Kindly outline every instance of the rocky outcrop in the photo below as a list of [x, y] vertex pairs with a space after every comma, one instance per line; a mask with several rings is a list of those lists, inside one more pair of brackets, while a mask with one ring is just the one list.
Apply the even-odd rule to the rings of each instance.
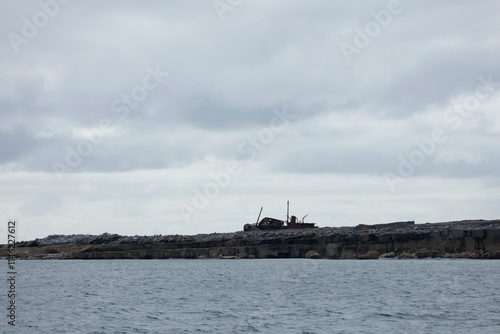
[[[207, 234], [192, 236], [137, 236], [131, 237], [105, 233], [99, 236], [79, 235], [66, 236], [56, 235], [37, 240], [18, 243], [16, 249], [16, 257], [28, 259], [168, 259], [172, 258], [203, 259], [217, 258], [224, 259], [253, 258], [311, 258], [334, 259], [421, 258], [444, 257], [449, 258], [500, 259], [500, 221], [464, 221], [446, 223], [394, 226], [390, 224], [364, 225], [362, 229], [353, 227], [325, 228], [301, 230], [259, 231], [213, 234]], [[8, 253], [6, 244], [0, 247], [0, 256], [5, 259]]]
[[319, 259], [320, 257], [319, 253], [315, 250], [311, 250], [307, 252], [305, 258], [310, 259]]

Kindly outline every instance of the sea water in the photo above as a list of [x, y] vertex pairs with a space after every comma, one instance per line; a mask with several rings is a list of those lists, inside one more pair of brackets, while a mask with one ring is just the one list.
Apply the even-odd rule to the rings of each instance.
[[7, 324], [7, 282], [1, 299], [5, 315], [0, 326], [0, 332], [33, 333], [338, 333], [500, 333], [500, 261], [462, 260], [376, 260], [370, 261], [285, 259], [241, 260], [161, 260], [17, 261], [16, 329]]

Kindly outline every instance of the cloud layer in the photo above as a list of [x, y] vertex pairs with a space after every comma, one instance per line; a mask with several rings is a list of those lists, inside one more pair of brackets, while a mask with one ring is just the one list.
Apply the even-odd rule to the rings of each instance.
[[[477, 202], [478, 193], [498, 188], [500, 117], [500, 68], [498, 64], [500, 45], [497, 1], [427, 3], [407, 1], [378, 1], [353, 3], [292, 1], [189, 1], [107, 1], [71, 1], [43, 0], [27, 2], [3, 2], [0, 16], [0, 166], [2, 188], [11, 191], [18, 183], [15, 198], [4, 192], [5, 211], [34, 228], [30, 236], [74, 230], [98, 233], [115, 229], [140, 234], [139, 229], [118, 227], [117, 223], [86, 229], [81, 211], [90, 202], [95, 203], [92, 219], [118, 221], [130, 216], [150, 216], [146, 231], [160, 234], [166, 223], [176, 233], [204, 231], [207, 223], [215, 229], [237, 230], [244, 223], [233, 203], [245, 203], [251, 213], [265, 201], [254, 194], [254, 181], [269, 180], [267, 203], [283, 203], [291, 197], [289, 185], [310, 180], [303, 188], [319, 190], [296, 198], [316, 210], [318, 220], [327, 225], [350, 224], [360, 206], [343, 206], [342, 222], [333, 218], [340, 212], [331, 210], [319, 197], [339, 200], [340, 195], [332, 183], [331, 193], [322, 193], [325, 180], [351, 180], [353, 191], [347, 198], [358, 204], [367, 192], [356, 180], [369, 180], [377, 185], [377, 196], [400, 203], [407, 192], [424, 197], [429, 191], [439, 193], [444, 185], [454, 188], [464, 182], [474, 207], [466, 213], [496, 217], [499, 212], [487, 202]], [[179, 202], [191, 206], [195, 190], [210, 182], [210, 172], [223, 170], [227, 161], [237, 161], [244, 171], [208, 205], [196, 213], [190, 226], [179, 213]], [[387, 202], [386, 213], [373, 220], [395, 220], [410, 212], [407, 205], [393, 212]], [[291, 116], [283, 127], [271, 127], [277, 111]], [[224, 213], [212, 210], [222, 203], [232, 203], [231, 223]], [[436, 213], [442, 205], [414, 197], [415, 205], [431, 205]], [[128, 183], [138, 183], [137, 198], [121, 188]], [[105, 194], [95, 194], [101, 179], [109, 178]], [[372, 214], [385, 208], [376, 202], [367, 204]], [[445, 219], [459, 215], [443, 211], [431, 217]], [[36, 222], [63, 221], [52, 226], [37, 227]], [[425, 192], [421, 194], [418, 179], [425, 183]], [[175, 182], [175, 186], [162, 185], [163, 179]]]

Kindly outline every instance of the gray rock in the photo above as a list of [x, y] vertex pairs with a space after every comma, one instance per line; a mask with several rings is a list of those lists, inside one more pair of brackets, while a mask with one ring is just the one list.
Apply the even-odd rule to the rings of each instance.
[[381, 257], [378, 258], [394, 258], [396, 256], [394, 252], [388, 252], [390, 253], [385, 253], [379, 256]]
[[366, 253], [359, 256], [359, 259], [378, 259], [380, 254], [378, 251], [370, 251]]
[[308, 259], [319, 259], [320, 257], [320, 256], [318, 252], [314, 250], [311, 250], [307, 252], [305, 257]]
[[404, 252], [400, 254], [399, 253], [398, 259], [412, 259], [417, 257], [413, 254], [408, 253]]

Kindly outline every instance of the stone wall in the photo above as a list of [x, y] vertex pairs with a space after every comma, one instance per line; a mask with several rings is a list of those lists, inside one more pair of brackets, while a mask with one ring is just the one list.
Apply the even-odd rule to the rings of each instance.
[[405, 221], [403, 222], [398, 222], [379, 224], [368, 225], [364, 224], [360, 224], [355, 227], [355, 229], [360, 230], [380, 229], [385, 228], [404, 228], [409, 227], [415, 225], [415, 221]]

